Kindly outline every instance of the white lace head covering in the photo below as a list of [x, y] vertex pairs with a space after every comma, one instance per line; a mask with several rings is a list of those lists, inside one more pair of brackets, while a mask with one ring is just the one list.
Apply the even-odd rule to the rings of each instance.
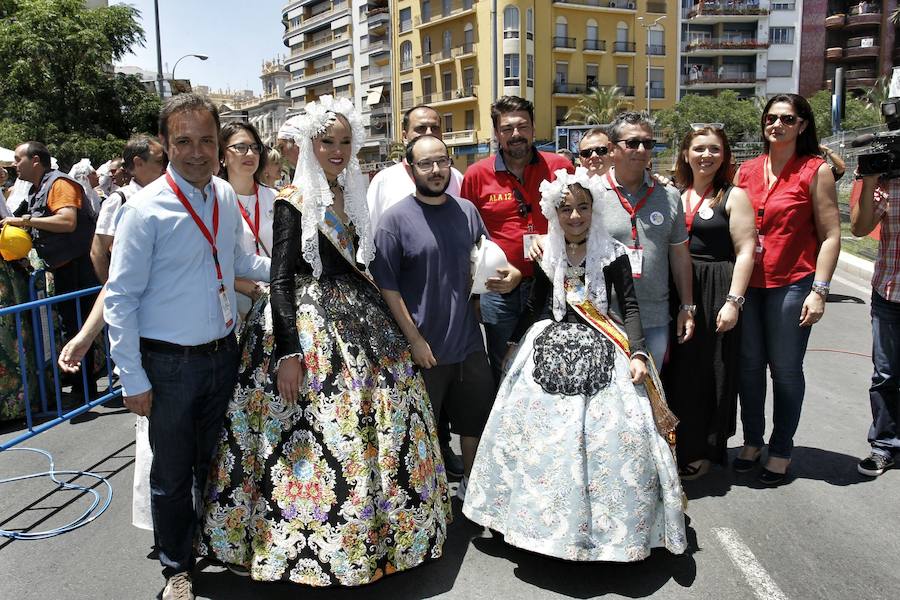
[[588, 235], [585, 265], [585, 284], [587, 297], [600, 312], [607, 313], [608, 302], [603, 268], [625, 253], [625, 247], [613, 239], [607, 231], [599, 209], [605, 193], [599, 176], [589, 176], [586, 168], [578, 167], [573, 175], [562, 169], [555, 172], [556, 179], [552, 182], [542, 181], [539, 189], [542, 195], [540, 203], [542, 213], [548, 221], [548, 231], [541, 266], [553, 283], [552, 311], [556, 320], [562, 320], [566, 311], [565, 273], [569, 264], [566, 252], [566, 242], [557, 211], [570, 185], [577, 183], [592, 194], [592, 219]]
[[374, 257], [375, 247], [370, 227], [366, 193], [366, 180], [361, 172], [358, 157], [365, 135], [361, 117], [349, 99], [325, 95], [305, 106], [305, 113], [291, 118], [282, 128], [285, 138], [293, 139], [299, 148], [298, 162], [292, 184], [298, 191], [297, 196], [302, 199], [301, 212], [301, 242], [304, 259], [311, 265], [315, 278], [321, 274], [322, 267], [318, 243], [318, 227], [324, 222], [326, 210], [333, 202], [333, 195], [324, 172], [315, 155], [313, 148], [313, 140], [324, 133], [336, 120], [338, 115], [342, 115], [351, 127], [351, 155], [347, 165], [337, 178], [344, 191], [344, 209], [349, 219], [353, 224], [359, 237], [356, 260], [367, 266]]
[[89, 179], [89, 175], [96, 172], [91, 163], [89, 158], [83, 158], [70, 169], [69, 176], [79, 182], [82, 186], [95, 211], [99, 208], [100, 200]]
[[299, 141], [303, 134], [301, 132], [298, 125], [302, 120], [302, 115], [297, 115], [289, 119], [280, 127], [276, 137], [278, 139], [293, 140], [295, 143]]

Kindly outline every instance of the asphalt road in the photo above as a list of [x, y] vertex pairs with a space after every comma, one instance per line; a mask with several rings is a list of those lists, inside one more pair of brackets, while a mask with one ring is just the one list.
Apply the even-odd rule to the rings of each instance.
[[[871, 368], [868, 282], [843, 272], [829, 300], [825, 318], [813, 330], [806, 362], [807, 394], [788, 486], [765, 490], [753, 477], [715, 467], [705, 479], [687, 484], [690, 548], [682, 557], [656, 549], [648, 560], [635, 564], [575, 564], [546, 558], [508, 547], [464, 519], [455, 500], [456, 515], [442, 559], [358, 590], [315, 590], [291, 585], [254, 583], [209, 564], [200, 564], [194, 582], [198, 598], [233, 600], [253, 598], [304, 599], [541, 598], [792, 599], [896, 599], [900, 582], [893, 560], [900, 554], [898, 507], [900, 503], [900, 469], [873, 481], [856, 474], [856, 461], [868, 452], [866, 434], [870, 418], [867, 390]], [[42, 541], [0, 540], [0, 600], [155, 598], [164, 584], [156, 561], [148, 557], [153, 535], [130, 526], [134, 447], [133, 418], [120, 405], [97, 409], [73, 423], [61, 425], [25, 444], [51, 451], [59, 469], [89, 470], [105, 475], [115, 488], [111, 506], [101, 517], [81, 529]], [[65, 524], [86, 509], [91, 499], [73, 492], [56, 492], [47, 478], [0, 486], [0, 529], [51, 528]], [[46, 460], [35, 454], [0, 452], [0, 477], [47, 470]], [[0, 431], [0, 440], [17, 434], [17, 430]], [[732, 456], [741, 440], [739, 433], [731, 442]]]

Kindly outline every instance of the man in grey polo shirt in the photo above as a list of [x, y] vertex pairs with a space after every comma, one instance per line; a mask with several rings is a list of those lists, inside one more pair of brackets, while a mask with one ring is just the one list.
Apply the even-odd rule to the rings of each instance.
[[675, 329], [678, 343], [686, 341], [692, 336], [694, 327], [693, 316], [696, 309], [692, 295], [692, 267], [682, 202], [676, 189], [656, 183], [646, 169], [654, 143], [651, 123], [639, 112], [626, 112], [619, 115], [609, 127], [613, 168], [601, 178], [607, 194], [600, 208], [608, 232], [628, 248], [647, 346], [657, 366], [661, 368], [669, 343], [669, 272], [670, 268], [681, 301]]

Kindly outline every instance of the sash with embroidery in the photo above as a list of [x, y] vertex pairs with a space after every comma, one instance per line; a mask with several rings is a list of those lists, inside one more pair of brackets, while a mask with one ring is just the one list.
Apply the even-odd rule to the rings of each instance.
[[[675, 445], [675, 430], [678, 423], [677, 417], [672, 413], [667, 404], [662, 384], [656, 366], [648, 353], [647, 362], [649, 374], [644, 383], [647, 391], [658, 432], [664, 437], [671, 446]], [[615, 322], [595, 308], [589, 300], [577, 304], [567, 297], [567, 302], [584, 321], [609, 340], [626, 358], [630, 359], [629, 345], [627, 335]]]

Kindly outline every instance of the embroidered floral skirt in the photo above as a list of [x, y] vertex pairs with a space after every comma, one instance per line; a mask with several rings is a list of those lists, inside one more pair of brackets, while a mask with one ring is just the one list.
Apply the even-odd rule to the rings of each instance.
[[676, 554], [684, 551], [686, 544], [681, 487], [674, 458], [665, 440], [658, 434], [644, 388], [631, 383], [627, 359], [596, 331], [584, 324], [541, 320], [526, 334], [500, 387], [480, 443], [462, 512], [473, 521], [502, 533], [508, 544], [542, 554], [575, 561], [637, 561], [648, 556], [652, 547], [664, 547]]
[[433, 414], [422, 379], [411, 360], [409, 347], [378, 292], [352, 274], [321, 278], [297, 277], [297, 323], [307, 371], [298, 403], [288, 405], [278, 396], [271, 358], [274, 343], [268, 298], [255, 303], [242, 334], [242, 358], [238, 382], [211, 471], [197, 553], [248, 568], [253, 579], [265, 581], [290, 581], [315, 586], [352, 586], [365, 584], [440, 556], [451, 516], [447, 482], [437, 439]]

